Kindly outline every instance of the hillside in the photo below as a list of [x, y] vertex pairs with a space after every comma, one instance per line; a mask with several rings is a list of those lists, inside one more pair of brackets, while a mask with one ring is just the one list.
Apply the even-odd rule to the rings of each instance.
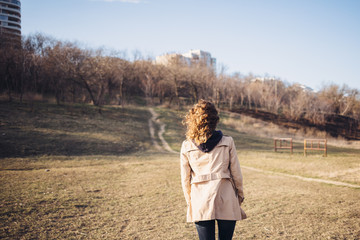
[[[100, 109], [89, 105], [58, 105], [42, 103], [32, 105], [15, 103], [0, 103], [1, 154], [0, 159], [0, 239], [197, 239], [194, 224], [185, 222], [186, 204], [181, 188], [179, 169], [179, 154], [156, 148], [151, 139], [149, 119], [153, 121], [155, 133], [151, 136], [160, 144], [162, 126], [166, 124], [164, 138], [174, 150], [178, 151], [184, 138], [184, 129], [180, 122], [186, 112], [163, 107], [153, 107], [153, 111], [146, 107], [138, 106], [117, 107], [108, 105]], [[302, 156], [302, 143], [296, 142], [292, 156], [287, 151], [273, 152], [272, 127], [252, 118], [233, 113], [221, 112], [221, 119], [218, 128], [234, 138], [243, 174], [246, 197], [243, 207], [250, 218], [237, 224], [233, 239], [356, 239], [360, 237], [359, 219], [360, 209], [358, 205], [360, 181], [359, 149], [330, 146], [328, 157], [324, 158], [317, 152], [310, 153], [307, 157]], [[260, 128], [269, 135], [256, 135]], [[337, 185], [329, 181], [336, 181], [343, 184]]]
[[98, 108], [87, 104], [72, 105], [68, 104], [64, 105], [48, 104], [50, 103], [21, 104], [17, 102], [4, 102], [0, 104], [0, 132], [1, 136], [0, 147], [0, 158], [8, 158], [50, 156], [73, 156], [96, 155], [122, 155], [147, 150], [151, 145], [150, 137], [148, 129], [146, 128], [150, 114], [147, 109], [139, 106], [120, 107], [114, 106], [101, 108], [101, 113]]
[[240, 108], [232, 110], [233, 112], [253, 117], [254, 118], [260, 119], [263, 121], [270, 122], [287, 128], [298, 129], [305, 129], [310, 128], [318, 130], [327, 132], [331, 137], [342, 137], [348, 140], [360, 140], [360, 127], [359, 123], [355, 119], [348, 117], [340, 115], [325, 115], [325, 124], [315, 124], [306, 119], [302, 118], [298, 120], [290, 120], [282, 116], [272, 113], [264, 111], [251, 109]]

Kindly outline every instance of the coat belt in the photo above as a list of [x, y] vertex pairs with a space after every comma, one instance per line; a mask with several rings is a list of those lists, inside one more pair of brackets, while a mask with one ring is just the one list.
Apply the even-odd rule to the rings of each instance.
[[227, 178], [231, 178], [230, 173], [227, 173], [222, 172], [218, 173], [213, 173], [201, 175], [195, 176], [192, 178], [191, 183], [197, 183], [201, 182], [214, 180], [218, 179]]

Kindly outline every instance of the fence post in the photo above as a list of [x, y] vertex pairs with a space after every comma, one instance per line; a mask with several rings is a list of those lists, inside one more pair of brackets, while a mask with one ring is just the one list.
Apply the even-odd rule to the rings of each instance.
[[274, 151], [276, 152], [277, 151], [276, 144], [276, 139], [274, 137]]
[[307, 142], [306, 144], [306, 139], [304, 139], [304, 156], [306, 156], [306, 148]]
[[324, 156], [327, 157], [327, 139], [325, 139], [324, 146], [325, 144], [324, 149]]

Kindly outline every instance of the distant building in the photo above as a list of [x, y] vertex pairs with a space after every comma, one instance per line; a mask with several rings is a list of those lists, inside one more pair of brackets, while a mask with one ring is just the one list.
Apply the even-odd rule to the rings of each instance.
[[200, 50], [192, 50], [188, 52], [183, 54], [172, 53], [174, 54], [167, 54], [159, 56], [156, 57], [155, 63], [158, 64], [168, 65], [177, 61], [185, 64], [190, 65], [196, 63], [201, 63], [209, 67], [216, 67], [216, 58], [212, 58], [210, 53]]
[[216, 58], [212, 58], [210, 53], [200, 50], [192, 50], [187, 53], [183, 54], [181, 54], [185, 57], [191, 59], [191, 61], [200, 62], [204, 63], [206, 66], [210, 66], [215, 67], [216, 65]]
[[6, 41], [4, 40], [9, 40], [10, 42], [17, 43], [21, 42], [21, 2], [18, 0], [0, 0], [0, 37], [2, 42]]
[[155, 62], [156, 64], [169, 65], [179, 62], [187, 64], [190, 64], [190, 59], [186, 58], [183, 55], [179, 54], [174, 53], [170, 54], [167, 54], [159, 56], [157, 56]]
[[[275, 83], [275, 84], [280, 82], [284, 84], [286, 84], [286, 82], [284, 82], [279, 79], [278, 79], [271, 77], [258, 77], [251, 79], [250, 82], [255, 83]], [[304, 92], [315, 92], [313, 89], [303, 84], [297, 83], [295, 83], [291, 86], [295, 89], [300, 90]]]
[[297, 83], [296, 83], [292, 85], [295, 86], [293, 87], [300, 89], [305, 92], [315, 92], [313, 89], [303, 84]]
[[259, 82], [261, 83], [268, 82], [279, 81], [274, 78], [269, 77], [271, 78], [269, 78], [265, 77], [267, 78], [261, 77], [257, 77], [252, 79], [249, 81], [254, 82]]

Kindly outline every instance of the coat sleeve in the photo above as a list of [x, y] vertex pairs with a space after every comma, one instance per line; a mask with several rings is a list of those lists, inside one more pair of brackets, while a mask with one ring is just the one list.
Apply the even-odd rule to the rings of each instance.
[[180, 160], [181, 178], [182, 188], [184, 193], [185, 199], [188, 206], [190, 204], [191, 196], [190, 198], [191, 188], [191, 183], [190, 185], [191, 179], [191, 169], [187, 155], [186, 154], [184, 141], [181, 148], [180, 156]]
[[237, 191], [240, 202], [242, 202], [244, 199], [243, 184], [243, 179], [239, 161], [237, 155], [235, 144], [232, 138], [231, 137], [230, 150], [230, 172]]

